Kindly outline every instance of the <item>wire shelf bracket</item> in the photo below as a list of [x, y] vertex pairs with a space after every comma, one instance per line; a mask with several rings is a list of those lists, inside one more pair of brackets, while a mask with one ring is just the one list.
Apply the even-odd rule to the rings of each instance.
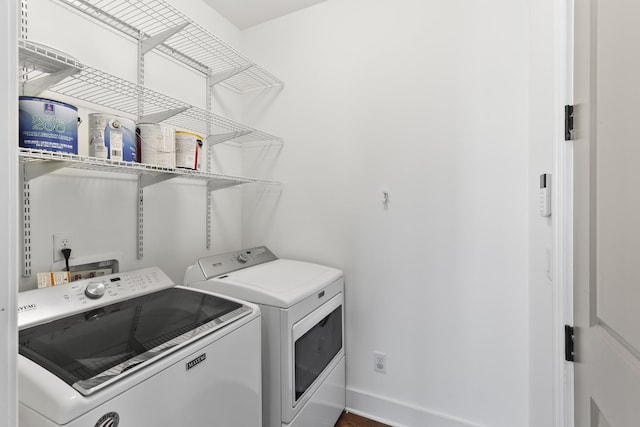
[[210, 75], [211, 79], [209, 84], [210, 88], [245, 71], [255, 66], [254, 64], [247, 64], [247, 65], [236, 67], [230, 70], [223, 72], [214, 73]]
[[209, 135], [207, 138], [207, 145], [211, 146], [219, 144], [223, 142], [230, 141], [252, 134], [255, 131], [251, 130], [245, 130], [241, 131], [237, 131], [224, 134], [219, 134]]
[[24, 181], [29, 182], [31, 180], [67, 167], [72, 163], [70, 162], [50, 160], [43, 160], [39, 162], [26, 162], [23, 164], [24, 170], [23, 175]]
[[210, 180], [212, 181], [208, 181], [207, 186], [208, 191], [210, 192], [219, 190], [232, 187], [233, 186], [238, 185], [232, 182], [225, 182], [217, 180]]
[[80, 72], [80, 70], [76, 68], [70, 67], [36, 79], [23, 82], [22, 87], [22, 94], [26, 96], [37, 96], [59, 83], [65, 79]]
[[162, 174], [160, 175], [140, 175], [139, 185], [143, 188], [162, 182], [171, 179], [175, 177], [175, 176], [168, 174]]
[[190, 108], [188, 107], [180, 107], [174, 109], [168, 110], [146, 115], [140, 117], [139, 122], [142, 123], [159, 123], [165, 121], [186, 111]]
[[162, 44], [171, 37], [181, 31], [190, 24], [189, 22], [185, 22], [182, 24], [177, 26], [163, 31], [155, 35], [142, 40], [141, 48], [142, 46], [141, 52], [143, 55], [147, 53]]

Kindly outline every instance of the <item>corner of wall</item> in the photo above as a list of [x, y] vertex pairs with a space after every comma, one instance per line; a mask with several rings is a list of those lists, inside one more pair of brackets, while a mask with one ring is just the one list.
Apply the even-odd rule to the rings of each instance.
[[7, 425], [17, 425], [17, 371], [16, 366], [17, 344], [17, 307], [16, 309], [18, 274], [18, 207], [18, 164], [16, 148], [18, 137], [17, 123], [18, 86], [17, 66], [18, 1], [7, 1], [0, 9], [0, 28], [4, 29], [0, 34], [0, 57], [7, 58], [0, 67], [0, 87], [2, 92], [7, 94], [7, 99], [0, 106], [0, 142], [0, 169], [3, 177], [0, 181], [0, 192], [3, 196], [4, 207], [0, 212], [0, 242], [4, 242], [0, 249], [0, 270], [1, 274], [0, 299], [0, 344], [0, 381], [0, 410]]

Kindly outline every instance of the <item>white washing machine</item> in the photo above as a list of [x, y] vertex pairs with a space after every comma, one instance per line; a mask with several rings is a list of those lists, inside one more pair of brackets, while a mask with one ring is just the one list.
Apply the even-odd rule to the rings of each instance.
[[239, 298], [258, 304], [262, 314], [263, 368], [263, 427], [333, 427], [345, 407], [344, 293], [343, 272], [330, 267], [306, 262], [279, 259], [265, 246], [202, 258], [185, 272], [185, 285]]
[[261, 426], [261, 323], [259, 307], [237, 299], [177, 286], [157, 267], [143, 269], [74, 282], [64, 285], [23, 292], [18, 295], [19, 354], [18, 361], [19, 401], [19, 427], [91, 427], [212, 426]]

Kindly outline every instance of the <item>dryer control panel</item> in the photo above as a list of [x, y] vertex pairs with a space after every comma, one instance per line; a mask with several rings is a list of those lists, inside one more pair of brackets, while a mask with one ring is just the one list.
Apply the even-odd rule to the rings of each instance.
[[175, 286], [172, 280], [158, 267], [147, 268], [76, 281], [67, 284], [27, 291], [18, 294], [18, 325], [19, 329], [32, 326], [77, 313], [89, 310], [117, 302]]
[[216, 277], [245, 268], [276, 260], [279, 258], [274, 254], [265, 246], [261, 246], [253, 248], [247, 249], [220, 254], [198, 260], [198, 262], [204, 275], [204, 279], [208, 279]]

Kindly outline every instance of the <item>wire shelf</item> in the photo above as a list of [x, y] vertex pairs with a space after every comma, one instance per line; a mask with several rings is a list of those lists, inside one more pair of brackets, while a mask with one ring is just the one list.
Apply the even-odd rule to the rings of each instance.
[[186, 169], [175, 169], [133, 162], [126, 162], [65, 153], [19, 148], [19, 155], [21, 162], [25, 167], [25, 175], [28, 180], [62, 168], [70, 168], [102, 172], [110, 172], [124, 174], [130, 174], [149, 177], [149, 184], [172, 178], [183, 178], [206, 181], [212, 189], [219, 189], [248, 183], [277, 184], [276, 182], [238, 176], [203, 172]]
[[[134, 117], [138, 115], [138, 99], [142, 97], [144, 114], [139, 120], [151, 122], [162, 122], [211, 137], [214, 142], [231, 140], [239, 143], [253, 141], [269, 141], [282, 142], [281, 138], [271, 135], [230, 119], [196, 107], [147, 88], [85, 65], [59, 51], [55, 50], [43, 45], [20, 39], [20, 65], [23, 70], [23, 81], [32, 84], [52, 73], [56, 73], [68, 69], [72, 70], [60, 81], [53, 82], [48, 90], [93, 104], [118, 111]], [[210, 135], [207, 135], [207, 124], [209, 124]]]
[[30, 42], [26, 40], [19, 40], [20, 52], [19, 69], [20, 75], [20, 80], [23, 81], [36, 79], [44, 75], [54, 74], [70, 68], [79, 72], [84, 66], [76, 59], [52, 47], [37, 43]]
[[162, 0], [57, 0], [90, 16], [95, 19], [128, 35], [136, 40], [144, 40], [172, 30], [184, 25], [185, 27], [154, 48], [205, 74], [210, 75], [232, 89], [240, 93], [262, 88], [284, 86], [282, 81], [250, 60], [231, 46]]

